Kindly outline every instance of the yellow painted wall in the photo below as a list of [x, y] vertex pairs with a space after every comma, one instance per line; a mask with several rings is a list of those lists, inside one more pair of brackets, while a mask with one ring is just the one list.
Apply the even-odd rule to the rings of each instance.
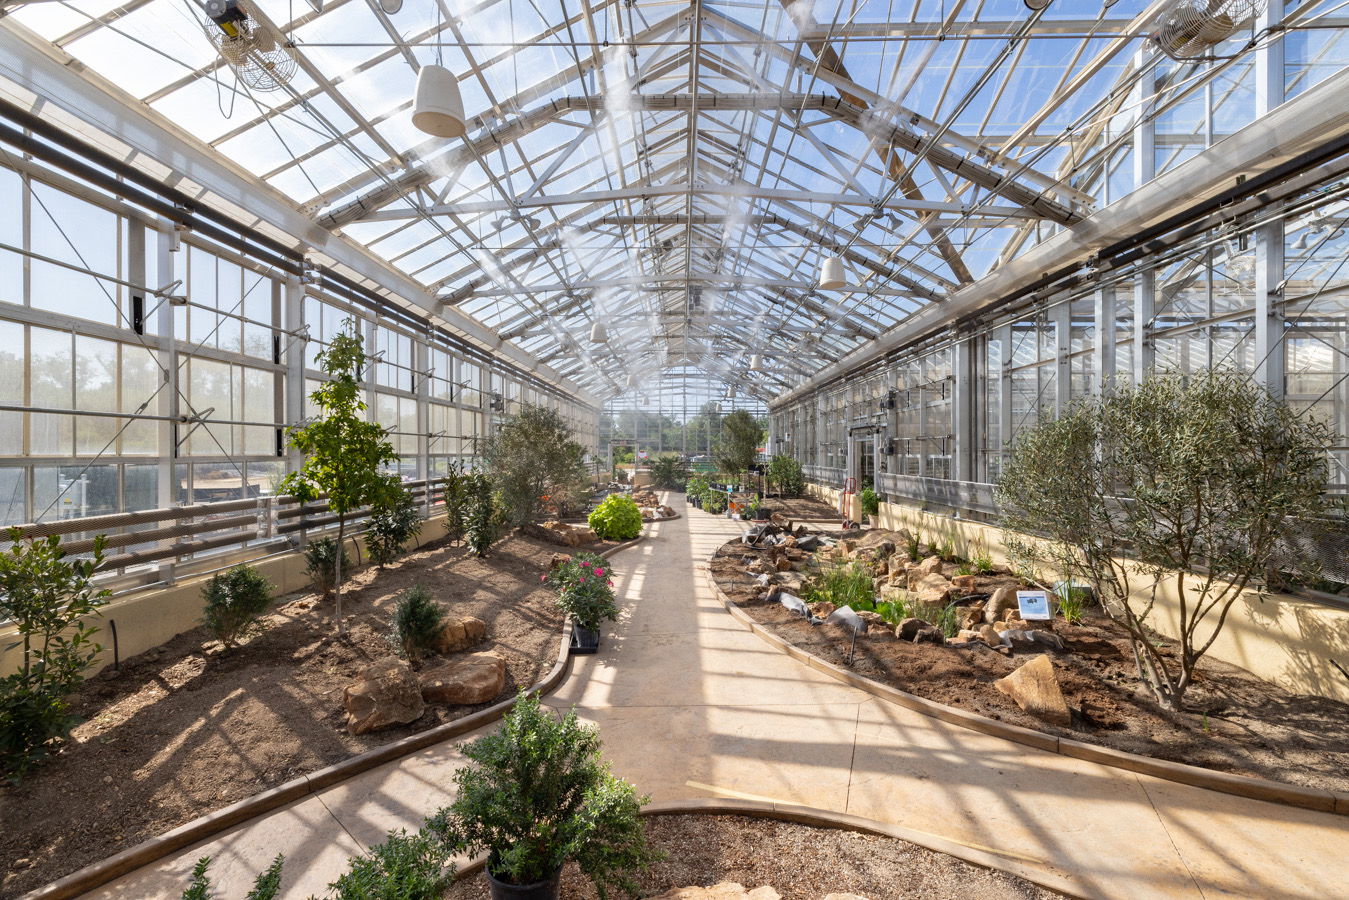
[[[1261, 598], [1249, 591], [1234, 604], [1222, 632], [1208, 654], [1292, 691], [1320, 695], [1349, 702], [1349, 682], [1327, 660], [1334, 659], [1349, 669], [1349, 612], [1286, 594], [1271, 594]], [[904, 528], [921, 533], [926, 544], [941, 544], [949, 540], [958, 554], [967, 558], [985, 551], [997, 564], [1006, 564], [1000, 528], [977, 522], [961, 520], [899, 504], [881, 503], [878, 526], [894, 530]], [[1173, 584], [1168, 583], [1152, 614], [1152, 626], [1162, 634], [1175, 635], [1179, 630], [1178, 603]], [[838, 505], [839, 490], [809, 484], [808, 494], [834, 506]]]
[[[202, 614], [201, 590], [209, 575], [187, 576], [170, 586], [152, 586], [116, 598], [101, 610], [102, 615], [93, 621], [101, 629], [94, 639], [105, 647], [88, 674], [92, 674], [113, 663], [113, 644], [109, 622], [115, 620], [118, 636], [118, 650], [121, 659], [126, 659], [151, 649], [198, 625]], [[277, 596], [307, 588], [309, 584], [302, 552], [291, 552], [253, 563], [254, 567], [273, 583]], [[15, 628], [11, 625], [0, 627], [0, 676], [16, 671], [21, 663], [21, 648], [3, 649], [17, 640]], [[440, 515], [424, 522], [418, 545], [435, 540], [445, 535], [445, 517]], [[346, 538], [348, 558], [354, 561], [365, 559], [365, 548], [359, 536]]]

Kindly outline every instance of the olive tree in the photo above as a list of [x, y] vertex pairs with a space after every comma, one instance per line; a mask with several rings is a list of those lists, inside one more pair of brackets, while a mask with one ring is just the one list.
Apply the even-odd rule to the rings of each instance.
[[557, 495], [559, 514], [574, 503], [571, 498], [586, 482], [583, 447], [574, 440], [571, 428], [556, 410], [526, 404], [519, 412], [507, 418], [485, 442], [481, 455], [485, 469], [501, 498], [507, 520], [512, 526], [522, 526], [533, 521], [547, 496]]
[[[1193, 376], [1163, 375], [1078, 404], [1020, 436], [995, 491], [1006, 527], [1047, 537], [1048, 555], [1068, 577], [1080, 577], [1094, 585], [1106, 612], [1127, 628], [1140, 677], [1163, 707], [1181, 710], [1197, 664], [1221, 633], [1233, 605], [1247, 589], [1265, 590], [1269, 571], [1300, 566], [1292, 537], [1300, 524], [1325, 513], [1327, 427], [1294, 411], [1240, 373], [1217, 371]], [[1177, 599], [1178, 652], [1171, 658], [1155, 642], [1148, 621], [1168, 585]]]
[[[348, 319], [328, 347], [317, 355], [317, 363], [328, 379], [309, 395], [318, 412], [311, 420], [290, 430], [289, 445], [307, 455], [300, 469], [286, 475], [278, 489], [307, 502], [326, 494], [329, 510], [338, 517], [337, 547], [341, 549], [348, 517], [365, 505], [387, 506], [401, 488], [398, 478], [382, 469], [397, 459], [386, 428], [366, 418], [360, 379], [368, 361], [355, 319]], [[337, 553], [334, 616], [339, 634], [343, 633], [341, 578], [341, 552]]]
[[744, 410], [736, 410], [725, 417], [721, 423], [721, 434], [714, 456], [718, 468], [732, 475], [737, 475], [748, 470], [757, 460], [760, 446], [765, 436], [765, 430], [760, 422]]

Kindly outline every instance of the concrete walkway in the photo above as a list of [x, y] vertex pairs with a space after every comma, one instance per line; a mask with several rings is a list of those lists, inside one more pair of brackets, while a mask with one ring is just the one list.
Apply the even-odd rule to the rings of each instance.
[[[546, 702], [560, 710], [576, 705], [584, 718], [599, 724], [615, 771], [658, 802], [718, 797], [793, 803], [868, 817], [996, 855], [1009, 869], [1090, 897], [1348, 897], [1349, 819], [1210, 792], [1036, 750], [959, 728], [889, 704], [828, 678], [774, 650], [730, 618], [705, 584], [704, 561], [725, 540], [741, 533], [737, 523], [688, 509], [684, 518], [651, 526], [651, 538], [613, 558], [625, 614], [609, 632], [599, 655], [574, 659], [571, 675]], [[286, 897], [318, 893], [341, 871], [346, 857], [380, 840], [390, 827], [416, 828], [423, 816], [448, 801], [451, 775], [463, 760], [453, 746], [441, 745], [372, 771], [118, 880], [88, 897], [177, 898], [195, 858], [212, 854], [221, 897], [242, 896], [250, 880], [278, 852], [286, 853]]]

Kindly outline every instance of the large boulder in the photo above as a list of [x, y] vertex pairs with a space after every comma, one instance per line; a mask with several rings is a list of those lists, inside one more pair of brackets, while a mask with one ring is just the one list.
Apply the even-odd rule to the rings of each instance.
[[1035, 657], [1008, 675], [994, 683], [998, 689], [1012, 698], [1022, 710], [1038, 718], [1063, 727], [1071, 725], [1071, 713], [1058, 682], [1052, 663], [1047, 655], [1042, 654]]
[[501, 692], [505, 684], [506, 668], [504, 659], [493, 652], [481, 652], [459, 656], [444, 664], [422, 673], [420, 681], [420, 697], [428, 703], [455, 705], [478, 704], [492, 700]]
[[432, 642], [432, 649], [441, 655], [467, 649], [484, 640], [486, 636], [486, 624], [474, 616], [459, 618], [447, 616], [443, 621]]
[[932, 574], [940, 574], [942, 567], [942, 559], [938, 556], [933, 555], [926, 558], [918, 565], [917, 569], [921, 576]]
[[1008, 617], [1009, 613], [1018, 609], [1018, 604], [1015, 587], [1009, 585], [1000, 587], [985, 604], [984, 613], [984, 621], [991, 624], [999, 622]]
[[570, 547], [579, 547], [597, 541], [598, 537], [593, 530], [587, 527], [575, 527], [561, 522], [551, 521], [546, 523], [526, 525], [523, 530], [531, 536], [560, 545]]
[[354, 736], [399, 724], [409, 723], [421, 717], [425, 708], [419, 683], [406, 662], [392, 656], [378, 661], [367, 667], [358, 680], [348, 685], [344, 692], [344, 702], [348, 717], [348, 728]]
[[911, 593], [916, 594], [919, 600], [925, 603], [936, 604], [946, 604], [950, 599], [953, 587], [950, 581], [940, 574], [927, 574], [918, 579], [911, 589]]

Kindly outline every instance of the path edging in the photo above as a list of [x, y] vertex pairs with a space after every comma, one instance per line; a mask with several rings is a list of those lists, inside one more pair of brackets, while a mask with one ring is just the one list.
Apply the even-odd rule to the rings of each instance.
[[1046, 751], [1195, 787], [1298, 808], [1349, 816], [1349, 793], [1279, 783], [1266, 779], [1216, 771], [1099, 746], [1006, 723], [919, 697], [844, 669], [786, 641], [753, 619], [721, 589], [709, 567], [706, 572], [709, 585], [732, 616], [764, 641], [814, 669], [860, 690], [908, 709], [955, 725]]

